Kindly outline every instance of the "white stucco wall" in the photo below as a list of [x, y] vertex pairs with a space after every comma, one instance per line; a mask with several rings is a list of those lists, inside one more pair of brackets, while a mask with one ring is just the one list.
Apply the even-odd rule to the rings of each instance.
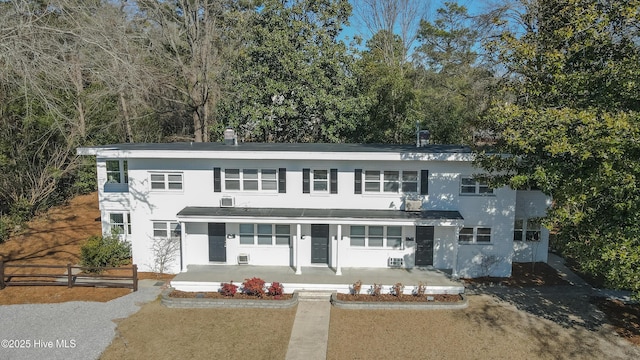
[[[480, 172], [468, 162], [455, 161], [389, 160], [305, 160], [271, 160], [267, 159], [243, 160], [128, 158], [129, 192], [105, 192], [106, 172], [105, 159], [98, 156], [98, 178], [100, 202], [103, 218], [103, 229], [108, 232], [108, 219], [105, 215], [110, 211], [127, 210], [131, 212], [134, 260], [140, 267], [141, 271], [150, 270], [153, 260], [151, 249], [154, 221], [178, 221], [176, 214], [187, 206], [219, 207], [222, 196], [234, 196], [236, 207], [278, 208], [314, 208], [399, 210], [403, 208], [403, 194], [375, 193], [354, 194], [354, 169], [373, 170], [429, 170], [429, 195], [422, 196], [424, 210], [457, 210], [462, 214], [465, 226], [492, 227], [492, 243], [487, 245], [459, 244], [455, 261], [456, 227], [436, 226], [434, 248], [434, 268], [450, 269], [457, 262], [458, 273], [462, 276], [482, 276], [487, 270], [491, 276], [509, 276], [514, 255], [513, 234], [514, 218], [518, 212], [529, 214], [540, 210], [539, 206], [519, 206], [531, 200], [540, 201], [538, 197], [530, 198], [507, 188], [496, 189], [492, 195], [460, 195], [460, 178]], [[219, 193], [213, 191], [213, 167], [230, 168], [287, 169], [287, 193], [247, 192], [223, 191]], [[348, 226], [342, 226], [342, 240], [337, 237], [337, 225], [330, 225], [330, 265], [336, 267], [338, 253], [343, 267], [386, 267], [388, 257], [404, 257], [406, 267], [413, 266], [414, 246], [406, 246], [402, 249], [363, 249], [349, 246]], [[227, 240], [227, 264], [237, 264], [237, 254], [249, 253], [252, 265], [291, 265], [297, 260], [299, 266], [310, 266], [311, 238], [302, 238], [297, 245], [298, 258], [292, 259], [297, 252], [286, 246], [241, 245], [238, 237]], [[185, 223], [183, 247], [185, 264], [208, 264], [208, 240], [206, 223]], [[319, 169], [338, 169], [338, 194], [318, 193], [302, 194], [302, 168]], [[149, 174], [156, 171], [179, 172], [183, 174], [183, 189], [179, 191], [150, 191]], [[403, 237], [415, 237], [415, 226], [404, 226]], [[227, 223], [227, 233], [238, 234], [238, 224]], [[301, 235], [310, 235], [310, 224], [302, 224]], [[178, 258], [170, 267], [173, 272], [181, 270]], [[497, 259], [497, 263], [488, 266], [488, 259]], [[516, 248], [517, 257], [527, 252]], [[292, 223], [292, 239], [296, 232], [295, 223]], [[546, 251], [546, 243], [536, 251]]]

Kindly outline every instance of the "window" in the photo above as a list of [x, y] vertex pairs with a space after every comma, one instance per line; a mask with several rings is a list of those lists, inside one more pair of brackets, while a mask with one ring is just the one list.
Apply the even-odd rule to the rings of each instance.
[[539, 219], [525, 219], [527, 220], [520, 219], [516, 219], [514, 226], [514, 241], [523, 241], [523, 234], [526, 241], [540, 241], [541, 228], [541, 224]]
[[107, 179], [107, 183], [128, 184], [128, 165], [126, 160], [106, 160]]
[[326, 170], [313, 170], [313, 191], [316, 192], [327, 192], [328, 190], [328, 171]]
[[150, 178], [151, 190], [183, 190], [183, 174], [177, 173], [151, 173]]
[[356, 247], [387, 248], [402, 248], [402, 227], [398, 226], [350, 226], [350, 244], [352, 247]]
[[364, 247], [365, 245], [365, 226], [351, 226], [350, 229], [350, 245], [353, 246]]
[[240, 224], [240, 244], [249, 245], [255, 245], [257, 239], [257, 245], [274, 245], [274, 239], [276, 245], [290, 245], [290, 225], [257, 224]]
[[459, 233], [459, 242], [464, 243], [491, 243], [491, 228], [481, 227], [466, 227], [461, 229]]
[[131, 227], [130, 212], [122, 212], [118, 213], [109, 213], [109, 220], [110, 230], [112, 234], [116, 233], [120, 235], [131, 235]]
[[240, 224], [239, 228], [240, 236], [240, 244], [246, 244], [253, 245], [254, 243], [254, 224]]
[[381, 247], [383, 246], [384, 238], [384, 230], [383, 226], [369, 226], [368, 239], [369, 240], [368, 245], [370, 247]]
[[469, 177], [463, 177], [461, 180], [460, 194], [467, 194], [471, 195], [476, 194], [482, 195], [483, 194], [493, 194], [493, 189], [489, 187], [487, 183], [479, 181], [473, 178]]
[[418, 193], [418, 175], [417, 171], [403, 171], [402, 176], [402, 193]]
[[380, 171], [366, 170], [364, 173], [364, 188], [365, 192], [380, 192], [391, 193], [398, 193], [401, 191], [404, 193], [418, 193], [418, 171]]
[[225, 169], [224, 174], [224, 178], [225, 190], [230, 191], [277, 191], [278, 184], [277, 171], [274, 169]]
[[275, 225], [276, 231], [276, 245], [290, 245], [290, 237], [291, 239], [290, 230], [290, 225]]
[[181, 231], [180, 224], [176, 222], [171, 222], [161, 221], [159, 222], [153, 222], [153, 236], [157, 238], [164, 238], [179, 239], [181, 236]]

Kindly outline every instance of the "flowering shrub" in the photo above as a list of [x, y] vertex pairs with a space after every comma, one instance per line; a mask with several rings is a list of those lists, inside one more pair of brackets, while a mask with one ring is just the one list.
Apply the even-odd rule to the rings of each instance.
[[418, 286], [415, 288], [414, 293], [415, 296], [422, 296], [424, 295], [426, 290], [426, 286], [423, 282], [419, 282]]
[[229, 283], [222, 283], [221, 286], [220, 293], [225, 296], [233, 296], [236, 294], [238, 287], [237, 285], [233, 284], [233, 280]]
[[259, 278], [254, 277], [250, 279], [245, 279], [245, 281], [242, 285], [242, 290], [244, 294], [261, 297], [265, 294], [264, 293], [265, 281]]
[[394, 286], [393, 284], [392, 291], [393, 295], [394, 295], [397, 297], [401, 297], [403, 293], [404, 287], [404, 285], [403, 284], [398, 282]]
[[363, 281], [359, 280], [353, 284], [352, 287], [352, 293], [353, 295], [357, 295], [360, 294], [362, 283], [362, 282]]
[[278, 282], [272, 282], [268, 289], [268, 295], [276, 297], [278, 297], [282, 295], [284, 291], [284, 288], [282, 284]]
[[372, 296], [379, 296], [381, 293], [382, 289], [382, 285], [380, 284], [375, 284], [375, 282], [370, 291]]

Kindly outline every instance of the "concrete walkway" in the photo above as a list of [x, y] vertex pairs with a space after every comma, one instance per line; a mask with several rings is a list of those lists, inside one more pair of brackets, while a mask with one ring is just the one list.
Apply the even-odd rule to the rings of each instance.
[[287, 351], [286, 360], [322, 360], [326, 359], [329, 328], [331, 305], [330, 300], [331, 292], [312, 292], [302, 291], [298, 293], [298, 306]]

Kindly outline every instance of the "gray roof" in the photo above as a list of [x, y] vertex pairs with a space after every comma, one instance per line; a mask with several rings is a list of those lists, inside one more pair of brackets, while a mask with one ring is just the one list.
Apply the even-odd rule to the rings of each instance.
[[429, 210], [418, 212], [409, 212], [397, 210], [376, 210], [354, 209], [309, 209], [287, 208], [238, 208], [202, 207], [186, 207], [177, 214], [180, 217], [245, 217], [268, 218], [315, 218], [338, 219], [342, 218], [357, 219], [381, 219], [404, 220], [463, 220], [462, 215], [457, 211]]
[[138, 150], [179, 151], [230, 151], [247, 152], [266, 151], [299, 152], [378, 152], [383, 153], [387, 152], [396, 153], [472, 153], [469, 147], [461, 145], [439, 145], [433, 144], [422, 147], [417, 147], [413, 145], [381, 144], [326, 143], [240, 143], [237, 145], [226, 145], [223, 143], [201, 143], [177, 142], [175, 143], [129, 143], [105, 145], [89, 147], [91, 149], [114, 150], [123, 150], [127, 151]]

